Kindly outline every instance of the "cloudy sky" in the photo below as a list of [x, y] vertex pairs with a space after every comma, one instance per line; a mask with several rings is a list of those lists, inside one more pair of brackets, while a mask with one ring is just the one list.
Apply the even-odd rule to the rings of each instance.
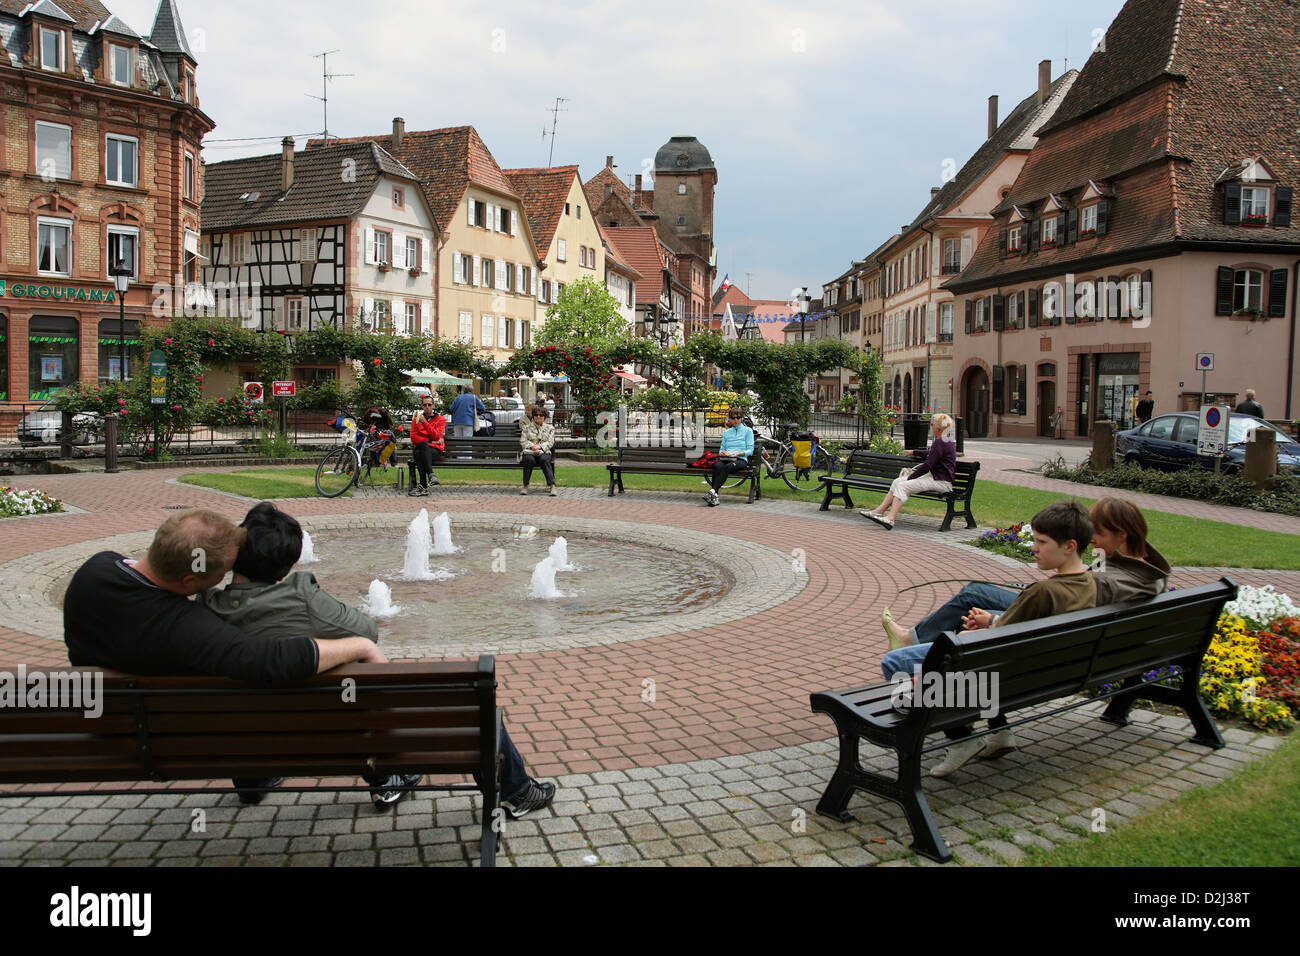
[[[503, 167], [547, 165], [553, 101], [565, 96], [554, 147], [555, 164], [579, 163], [584, 180], [597, 173], [610, 153], [624, 177], [651, 170], [655, 151], [673, 135], [694, 135], [709, 148], [720, 171], [714, 218], [720, 270], [756, 297], [785, 299], [795, 285], [821, 286], [912, 219], [941, 180], [946, 159], [961, 165], [985, 139], [988, 95], [999, 95], [1001, 117], [1036, 88], [1037, 62], [1051, 58], [1054, 78], [1068, 66], [1079, 69], [1124, 0], [864, 0], [807, 4], [766, 0], [697, 0], [686, 5], [580, 0], [558, 5], [530, 2], [301, 0], [177, 0], [197, 60], [201, 106], [218, 124], [205, 146], [206, 161], [277, 151], [282, 136], [320, 133], [321, 93], [321, 50], [342, 50], [329, 58], [331, 72], [356, 74], [331, 83], [328, 127], [338, 136], [386, 132], [394, 115], [404, 116], [409, 130], [473, 124]], [[106, 0], [106, 5], [143, 34], [151, 27], [157, 0]], [[227, 142], [235, 137], [267, 137], [261, 142]]]

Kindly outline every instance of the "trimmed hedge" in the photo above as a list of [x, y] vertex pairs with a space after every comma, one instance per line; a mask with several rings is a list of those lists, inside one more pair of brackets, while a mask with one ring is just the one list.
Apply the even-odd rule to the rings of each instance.
[[1092, 472], [1086, 462], [1076, 467], [1068, 466], [1060, 456], [1043, 464], [1042, 472], [1044, 476], [1083, 484], [1198, 500], [1280, 514], [1300, 516], [1300, 476], [1290, 469], [1279, 470], [1272, 491], [1261, 493], [1241, 475], [1218, 474], [1199, 468], [1165, 471], [1121, 464], [1118, 460], [1110, 468], [1100, 472]]

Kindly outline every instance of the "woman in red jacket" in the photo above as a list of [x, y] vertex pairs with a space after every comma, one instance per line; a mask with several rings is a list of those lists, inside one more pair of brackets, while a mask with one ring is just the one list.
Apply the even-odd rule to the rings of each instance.
[[445, 446], [444, 439], [446, 419], [435, 411], [432, 397], [426, 394], [421, 400], [421, 410], [416, 413], [413, 420], [410, 434], [413, 452], [412, 463], [419, 476], [418, 485], [413, 477], [408, 496], [427, 496], [429, 486], [439, 484], [438, 479], [432, 472], [433, 464], [441, 461]]

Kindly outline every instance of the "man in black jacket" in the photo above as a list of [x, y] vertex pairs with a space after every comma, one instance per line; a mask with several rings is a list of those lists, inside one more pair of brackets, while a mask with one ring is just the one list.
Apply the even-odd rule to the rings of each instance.
[[1264, 411], [1261, 405], [1256, 400], [1256, 393], [1254, 389], [1248, 388], [1245, 393], [1245, 399], [1234, 409], [1235, 413], [1251, 415], [1261, 419], [1264, 419]]

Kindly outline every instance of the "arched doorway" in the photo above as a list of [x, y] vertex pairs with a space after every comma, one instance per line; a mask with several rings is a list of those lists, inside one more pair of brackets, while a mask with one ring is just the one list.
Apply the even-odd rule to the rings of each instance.
[[912, 404], [912, 375], [909, 373], [904, 376], [903, 385], [903, 393], [904, 399], [902, 405], [903, 411], [908, 412], [913, 411]]
[[894, 378], [893, 389], [893, 403], [904, 409], [902, 395], [902, 380], [900, 375], [896, 373]]
[[1054, 426], [1054, 417], [1056, 413], [1056, 367], [1054, 363], [1043, 362], [1037, 366], [1037, 405], [1036, 409], [1037, 425], [1037, 434], [1041, 437], [1054, 437], [1057, 430]]
[[990, 393], [988, 373], [980, 366], [973, 366], [964, 373], [962, 380], [961, 396], [962, 400], [962, 415], [968, 437], [977, 438], [987, 437], [989, 424], [989, 401]]

